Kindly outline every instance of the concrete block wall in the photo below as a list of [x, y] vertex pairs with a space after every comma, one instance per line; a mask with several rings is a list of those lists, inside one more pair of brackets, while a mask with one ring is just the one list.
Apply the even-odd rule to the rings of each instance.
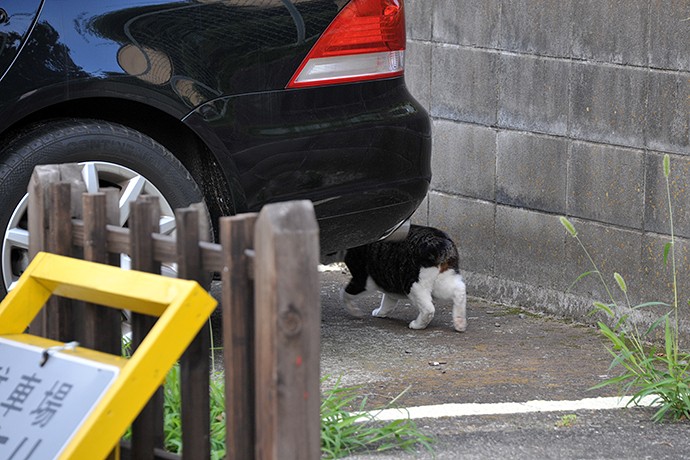
[[[690, 2], [682, 0], [407, 0], [408, 41], [405, 76], [410, 90], [428, 110], [433, 120], [433, 181], [427, 200], [414, 216], [415, 222], [436, 226], [449, 232], [458, 243], [469, 294], [590, 322], [591, 300], [607, 300], [600, 283], [592, 276], [571, 286], [581, 273], [592, 270], [582, 250], [560, 225], [559, 217], [565, 215], [575, 224], [583, 241], [616, 293], [613, 271], [625, 276], [631, 302], [672, 301], [670, 269], [663, 264], [663, 248], [670, 234], [662, 160], [665, 153], [671, 156], [671, 189], [683, 317], [690, 320], [690, 144]], [[635, 315], [642, 324], [655, 316], [659, 310]]]

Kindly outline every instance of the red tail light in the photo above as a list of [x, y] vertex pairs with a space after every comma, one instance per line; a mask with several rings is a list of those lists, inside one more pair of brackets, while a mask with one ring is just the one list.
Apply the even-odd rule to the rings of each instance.
[[341, 11], [313, 47], [286, 87], [293, 88], [376, 79], [402, 75], [404, 67], [404, 53], [406, 41], [403, 0], [352, 0]]

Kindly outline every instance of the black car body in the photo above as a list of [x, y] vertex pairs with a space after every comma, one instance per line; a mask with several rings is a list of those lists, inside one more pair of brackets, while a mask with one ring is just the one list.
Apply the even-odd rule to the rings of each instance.
[[[2, 268], [6, 286], [10, 286], [26, 261], [20, 203], [33, 165], [57, 160], [120, 166], [139, 174], [175, 209], [201, 196], [207, 205], [214, 223], [218, 216], [258, 210], [264, 203], [309, 198], [314, 204], [321, 231], [322, 252], [326, 254], [382, 238], [413, 213], [426, 194], [430, 179], [430, 124], [427, 114], [406, 90], [401, 68], [378, 74], [302, 82], [297, 76], [311, 51], [337, 19], [360, 7], [385, 9], [379, 21], [404, 19], [402, 0], [207, 0], [185, 1], [137, 0], [103, 2], [82, 0], [3, 0], [0, 6], [0, 188], [7, 210], [0, 212], [0, 229], [4, 230]], [[148, 160], [160, 151], [171, 154], [170, 166]], [[122, 173], [102, 174], [99, 181], [117, 185]], [[155, 148], [135, 153], [155, 142]], [[106, 148], [100, 141], [111, 135]], [[128, 141], [144, 147], [124, 146]]]

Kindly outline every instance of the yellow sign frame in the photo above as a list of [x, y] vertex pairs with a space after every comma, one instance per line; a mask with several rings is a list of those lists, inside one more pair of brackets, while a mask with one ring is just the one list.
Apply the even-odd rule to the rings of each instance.
[[71, 351], [62, 351], [84, 358], [120, 367], [120, 373], [61, 453], [59, 459], [82, 459], [105, 458], [117, 445], [122, 435], [164, 380], [166, 375], [210, 316], [217, 303], [197, 282], [134, 271], [42, 252], [36, 255], [15, 286], [0, 304], [0, 335], [10, 340], [48, 347], [63, 344], [23, 333], [51, 295], [56, 295], [147, 315], [160, 317], [131, 357], [127, 359], [79, 347]]

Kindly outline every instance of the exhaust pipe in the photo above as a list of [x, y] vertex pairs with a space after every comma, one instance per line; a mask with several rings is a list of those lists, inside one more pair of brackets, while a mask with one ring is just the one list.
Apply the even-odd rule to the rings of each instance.
[[411, 223], [409, 218], [402, 222], [393, 228], [389, 233], [382, 237], [379, 241], [390, 242], [399, 242], [405, 240], [409, 232]]
[[[377, 241], [390, 242], [400, 242], [406, 239], [409, 232], [411, 224], [410, 219], [406, 219], [394, 227]], [[321, 265], [327, 265], [343, 261], [345, 256], [346, 251], [345, 250], [321, 256]]]

